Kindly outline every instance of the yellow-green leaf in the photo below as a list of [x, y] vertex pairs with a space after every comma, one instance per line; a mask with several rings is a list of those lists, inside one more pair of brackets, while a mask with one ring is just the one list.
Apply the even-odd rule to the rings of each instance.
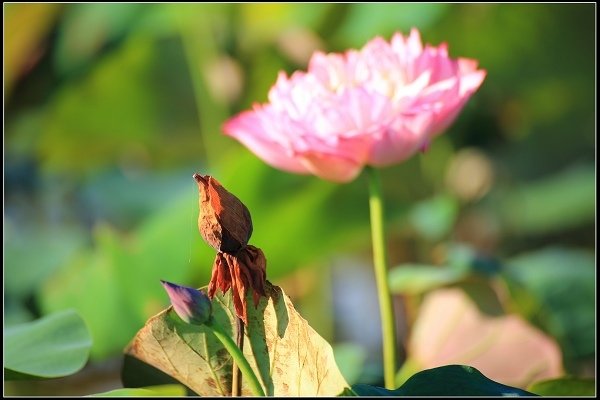
[[541, 381], [534, 383], [528, 387], [529, 391], [542, 396], [594, 396], [596, 393], [596, 383], [594, 379], [588, 378], [562, 377], [561, 378]]
[[[257, 308], [253, 308], [251, 296], [246, 299], [250, 304], [248, 311], [248, 325], [245, 330], [244, 353], [260, 381], [267, 395], [282, 396], [335, 396], [349, 386], [337, 367], [331, 346], [315, 331], [308, 324], [295, 309], [290, 300], [279, 287], [267, 284], [267, 298], [261, 298]], [[150, 319], [135, 337], [127, 349], [126, 353], [169, 374], [201, 396], [230, 395], [232, 367], [231, 357], [207, 327], [186, 324], [169, 308]], [[223, 296], [217, 295], [213, 301], [213, 317], [233, 338], [235, 331], [235, 316], [230, 292]], [[243, 379], [242, 395], [252, 395]]]
[[166, 385], [160, 385], [141, 388], [123, 388], [95, 394], [88, 397], [167, 397], [165, 396], [174, 397], [186, 397], [186, 392], [185, 387], [177, 384], [170, 384]]

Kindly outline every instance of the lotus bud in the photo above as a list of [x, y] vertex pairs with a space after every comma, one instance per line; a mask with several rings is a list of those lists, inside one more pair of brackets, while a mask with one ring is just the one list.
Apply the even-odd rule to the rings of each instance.
[[201, 325], [210, 320], [212, 312], [212, 307], [211, 302], [207, 295], [200, 290], [175, 284], [161, 280], [161, 282], [169, 297], [174, 310], [179, 317], [185, 322], [196, 325]]

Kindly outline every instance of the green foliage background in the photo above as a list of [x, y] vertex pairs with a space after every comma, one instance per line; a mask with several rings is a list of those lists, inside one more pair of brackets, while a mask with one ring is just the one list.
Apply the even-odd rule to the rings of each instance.
[[[451, 55], [478, 59], [489, 76], [453, 126], [426, 153], [383, 171], [390, 252], [393, 263], [440, 264], [436, 254], [452, 242], [462, 242], [500, 265], [488, 275], [505, 277], [512, 291], [513, 307], [559, 341], [568, 373], [593, 375], [595, 314], [594, 298], [595, 216], [595, 4], [356, 4], [4, 4], [4, 109], [4, 317], [7, 326], [71, 307], [82, 315], [93, 336], [92, 365], [111, 365], [145, 320], [168, 304], [158, 279], [199, 286], [207, 284], [214, 255], [197, 234], [197, 190], [191, 176], [197, 171], [214, 175], [250, 208], [255, 228], [251, 242], [263, 249], [268, 259], [268, 277], [287, 291], [318, 332], [334, 344], [339, 336], [335, 321], [346, 317], [332, 311], [330, 261], [341, 254], [370, 263], [370, 240], [365, 177], [346, 185], [336, 185], [308, 176], [291, 175], [268, 167], [237, 142], [222, 135], [220, 126], [229, 116], [265, 100], [279, 70], [306, 69], [307, 55], [317, 47], [328, 52], [360, 47], [376, 34], [389, 39], [393, 32], [419, 28], [425, 43], [448, 42]], [[491, 168], [478, 195], [461, 195], [460, 182], [470, 181], [472, 169], [448, 177], [467, 149], [477, 149], [479, 163]], [[36, 387], [13, 386], [14, 393], [34, 393]], [[71, 394], [56, 386], [40, 390]]]

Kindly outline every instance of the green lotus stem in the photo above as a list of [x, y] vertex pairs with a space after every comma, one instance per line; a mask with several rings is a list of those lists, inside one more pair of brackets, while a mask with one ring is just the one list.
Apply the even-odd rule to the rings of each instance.
[[249, 386], [255, 396], [265, 396], [264, 391], [257, 377], [239, 348], [235, 343], [232, 338], [227, 335], [221, 326], [219, 326], [212, 318], [206, 325], [222, 343], [240, 369], [244, 378], [246, 379]]
[[366, 167], [369, 184], [369, 199], [374, 266], [379, 302], [382, 329], [384, 380], [386, 389], [395, 389], [396, 358], [396, 339], [394, 313], [392, 301], [389, 288], [387, 265], [387, 258], [384, 235], [383, 202], [380, 177], [378, 171], [372, 167]]

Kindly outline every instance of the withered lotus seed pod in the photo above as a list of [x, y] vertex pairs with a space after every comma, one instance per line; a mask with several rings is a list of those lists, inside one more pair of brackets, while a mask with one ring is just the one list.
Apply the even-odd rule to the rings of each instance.
[[208, 175], [203, 176], [195, 172], [193, 176], [197, 183], [199, 190], [199, 203], [200, 211], [198, 221], [199, 231], [204, 240], [215, 249], [224, 253], [233, 254], [246, 247], [252, 233], [252, 223], [250, 214], [246, 206], [236, 197], [228, 191], [215, 179]]

